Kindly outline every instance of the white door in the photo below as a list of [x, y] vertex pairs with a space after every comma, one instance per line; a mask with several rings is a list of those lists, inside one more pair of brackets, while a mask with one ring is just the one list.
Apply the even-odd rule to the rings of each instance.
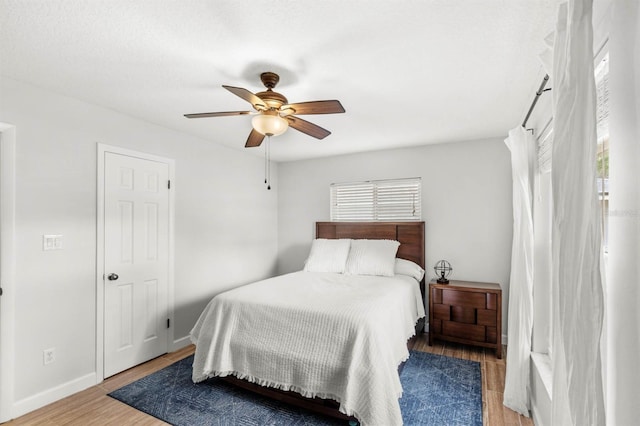
[[104, 325], [104, 378], [144, 362], [167, 352], [168, 327], [169, 221], [169, 164], [110, 152], [106, 152], [104, 167]]

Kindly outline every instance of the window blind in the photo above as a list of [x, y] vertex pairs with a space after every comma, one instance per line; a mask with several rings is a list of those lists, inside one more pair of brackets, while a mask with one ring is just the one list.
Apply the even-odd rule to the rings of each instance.
[[330, 186], [331, 212], [331, 221], [421, 221], [421, 178], [401, 179], [345, 183], [335, 183]]
[[596, 90], [597, 102], [596, 116], [597, 120], [597, 135], [609, 135], [609, 68], [608, 53], [598, 66], [595, 71]]
[[538, 165], [540, 173], [547, 173], [551, 171], [552, 141], [553, 143], [553, 121], [551, 120], [540, 135], [538, 139]]

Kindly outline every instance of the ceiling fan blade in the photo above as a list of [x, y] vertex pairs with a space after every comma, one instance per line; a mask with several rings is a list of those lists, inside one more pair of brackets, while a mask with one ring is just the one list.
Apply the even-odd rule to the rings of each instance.
[[331, 134], [331, 132], [323, 128], [312, 123], [294, 116], [287, 116], [286, 118], [289, 122], [289, 126], [299, 131], [309, 135], [318, 139], [322, 139]]
[[246, 89], [232, 86], [223, 85], [222, 87], [241, 98], [250, 103], [258, 110], [263, 110], [267, 109], [267, 105], [262, 99], [253, 93]]
[[249, 114], [252, 112], [250, 111], [230, 111], [228, 112], [215, 112], [203, 113], [187, 114], [183, 115], [187, 118], [201, 118], [216, 117], [227, 116], [244, 115]]
[[246, 148], [260, 146], [265, 137], [266, 136], [258, 132], [254, 129], [253, 128], [249, 136], [245, 145]]
[[339, 100], [324, 100], [322, 101], [316, 101], [304, 102], [284, 105], [280, 108], [282, 112], [291, 108], [296, 111], [292, 114], [300, 115], [315, 114], [323, 114], [344, 113], [345, 111]]

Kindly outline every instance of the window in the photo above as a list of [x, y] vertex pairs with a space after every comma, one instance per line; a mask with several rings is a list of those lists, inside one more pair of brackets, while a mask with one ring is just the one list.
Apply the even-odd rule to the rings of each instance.
[[[546, 353], [551, 357], [553, 353], [552, 310], [552, 267], [551, 263], [552, 237], [552, 203], [551, 194], [552, 190], [550, 173], [552, 166], [553, 120], [550, 119], [538, 135], [538, 170], [535, 186], [534, 213], [534, 228], [536, 243], [536, 254], [534, 288], [534, 315], [533, 352]], [[595, 160], [597, 168], [597, 186], [601, 211], [603, 243], [604, 252], [608, 253], [609, 177], [609, 95], [608, 91], [609, 75], [609, 56], [604, 48], [595, 60], [594, 74], [596, 86], [597, 147]]]
[[597, 181], [598, 191], [601, 209], [603, 244], [604, 252], [608, 253], [608, 227], [609, 205], [609, 96], [609, 89], [608, 85], [609, 71], [609, 56], [607, 53], [595, 69], [595, 74], [597, 101], [597, 136], [598, 140], [597, 149]]
[[408, 178], [406, 179], [384, 180], [348, 183], [336, 183], [330, 185], [331, 213], [331, 221], [421, 221], [421, 178]]

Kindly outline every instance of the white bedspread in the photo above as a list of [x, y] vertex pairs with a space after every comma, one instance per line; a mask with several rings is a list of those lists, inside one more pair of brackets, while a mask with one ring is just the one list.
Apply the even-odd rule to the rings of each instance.
[[193, 374], [194, 383], [211, 377], [232, 375], [265, 386], [294, 391], [308, 397], [330, 398], [340, 402], [340, 412], [355, 416], [362, 425], [401, 425], [402, 421], [398, 400], [402, 392], [397, 366], [409, 357], [406, 342], [415, 332], [415, 322], [425, 314], [418, 282], [407, 276], [383, 277], [347, 275], [328, 273], [295, 272], [231, 290], [214, 297], [205, 309], [191, 332], [191, 339], [196, 346]]

